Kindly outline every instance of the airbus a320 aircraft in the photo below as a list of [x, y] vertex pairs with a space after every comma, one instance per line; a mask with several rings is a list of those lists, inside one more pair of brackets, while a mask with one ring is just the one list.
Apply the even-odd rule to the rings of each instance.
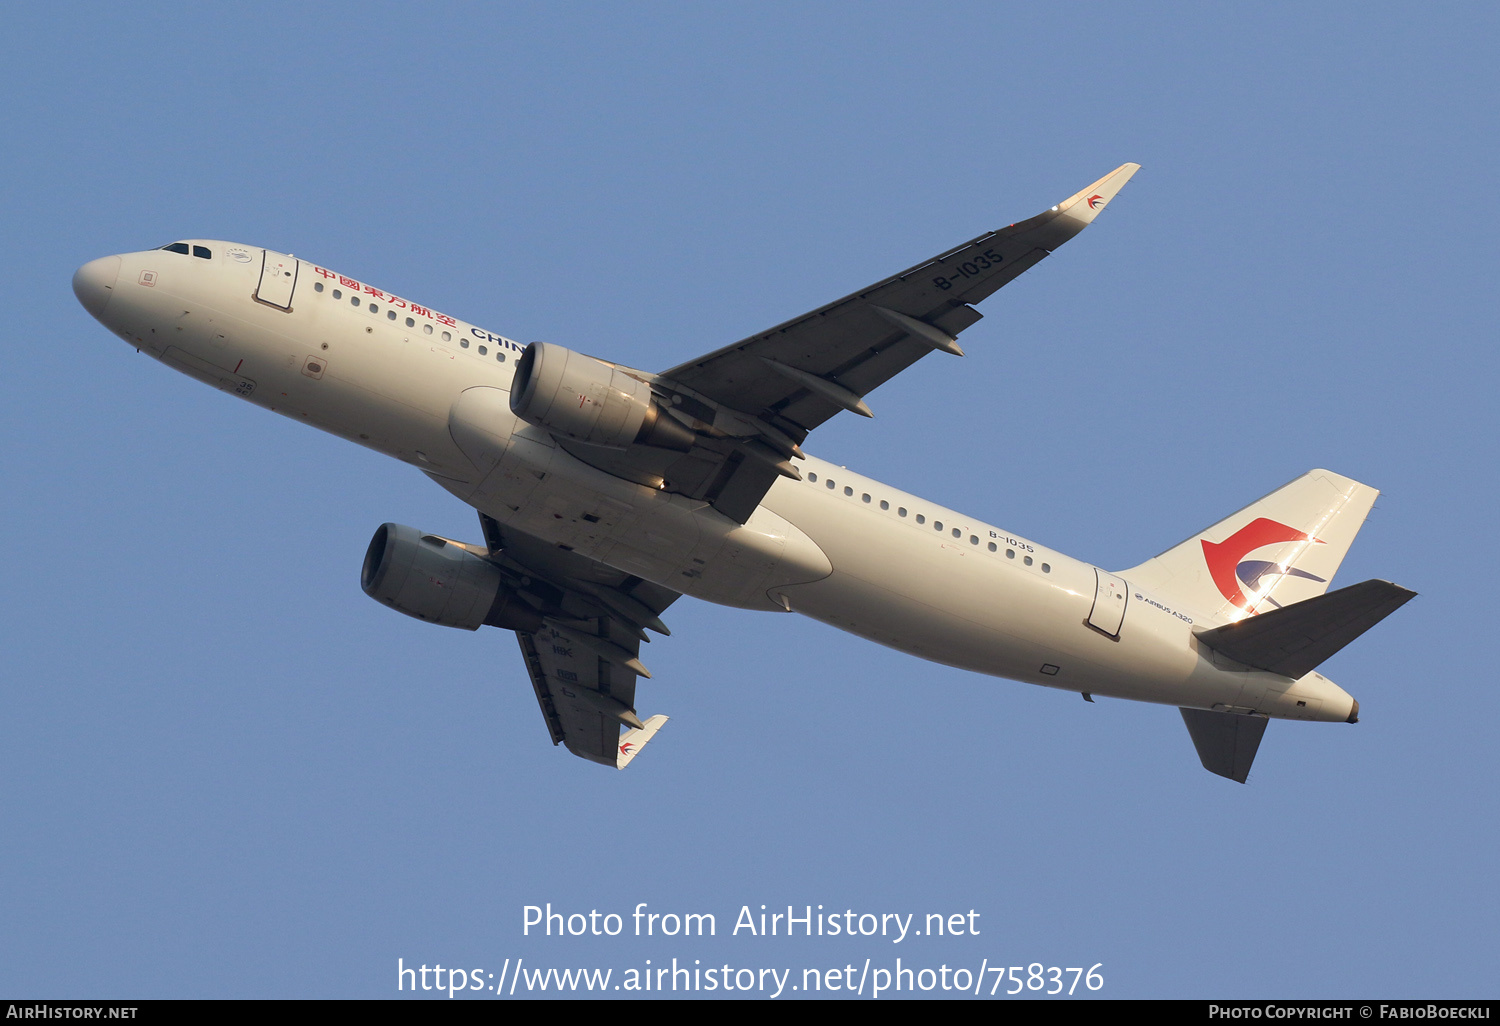
[[1377, 579], [1328, 593], [1327, 587], [1378, 492], [1332, 472], [1315, 469], [1148, 562], [1110, 572], [804, 453], [808, 433], [840, 412], [871, 416], [867, 394], [929, 353], [963, 356], [955, 337], [982, 317], [972, 306], [1032, 267], [1092, 222], [1139, 168], [1127, 163], [1046, 212], [965, 243], [815, 311], [657, 374], [542, 343], [520, 343], [339, 273], [267, 248], [199, 239], [93, 260], [76, 271], [72, 287], [85, 309], [129, 344], [179, 371], [254, 403], [410, 463], [479, 512], [484, 542], [467, 544], [388, 522], [375, 531], [361, 571], [365, 593], [395, 610], [432, 623], [471, 630], [487, 625], [514, 631], [552, 743], [594, 762], [624, 769], [668, 718], [636, 714], [640, 645], [680, 594], [751, 609], [801, 613], [907, 653], [972, 671], [1070, 691], [1178, 706], [1205, 768], [1243, 783], [1270, 718], [1356, 723], [1359, 704], [1315, 667], [1415, 594]]

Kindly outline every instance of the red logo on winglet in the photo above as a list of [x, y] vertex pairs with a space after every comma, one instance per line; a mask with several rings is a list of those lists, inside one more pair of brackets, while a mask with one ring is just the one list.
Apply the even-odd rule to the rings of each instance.
[[1242, 590], [1236, 570], [1242, 557], [1255, 549], [1272, 544], [1299, 541], [1321, 542], [1305, 533], [1266, 518], [1258, 518], [1218, 544], [1203, 540], [1204, 558], [1214, 582], [1225, 598], [1238, 607], [1250, 611], [1251, 603]]
[[1096, 194], [1088, 198], [1087, 203], [1091, 209], [1097, 209], [1104, 201], [1103, 197], [1099, 194]]

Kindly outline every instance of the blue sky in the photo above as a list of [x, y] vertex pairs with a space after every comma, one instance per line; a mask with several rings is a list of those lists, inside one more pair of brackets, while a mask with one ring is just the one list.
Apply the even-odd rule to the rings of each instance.
[[[1495, 682], [1490, 640], [1495, 541], [1496, 12], [1488, 5], [722, 5], [23, 5], [10, 9], [0, 84], [10, 368], [3, 441], [0, 737], [0, 994], [32, 997], [396, 997], [396, 965], [641, 968], [669, 963], [805, 969], [1102, 963], [1104, 997], [1494, 996], [1497, 945]], [[877, 419], [835, 418], [810, 440], [815, 453], [1112, 569], [1134, 565], [1310, 468], [1324, 465], [1384, 491], [1337, 582], [1390, 578], [1421, 596], [1322, 668], [1362, 702], [1359, 726], [1272, 723], [1246, 787], [1204, 773], [1175, 710], [1064, 694], [944, 669], [804, 620], [677, 603], [639, 704], [674, 719], [627, 774], [607, 772], [551, 748], [511, 637], [441, 630], [396, 615], [359, 594], [357, 572], [370, 532], [386, 520], [477, 539], [473, 514], [409, 468], [231, 399], [131, 352], [75, 304], [68, 278], [87, 259], [190, 237], [225, 238], [290, 251], [527, 342], [539, 338], [657, 371], [791, 317], [984, 231], [1038, 212], [1128, 159], [1145, 167], [1088, 233], [984, 304], [964, 362], [930, 358], [870, 397]], [[762, 905], [884, 914], [980, 912], [978, 936], [907, 939], [730, 936], [737, 912]], [[522, 907], [549, 902], [562, 911], [715, 913], [715, 938], [523, 937]]]

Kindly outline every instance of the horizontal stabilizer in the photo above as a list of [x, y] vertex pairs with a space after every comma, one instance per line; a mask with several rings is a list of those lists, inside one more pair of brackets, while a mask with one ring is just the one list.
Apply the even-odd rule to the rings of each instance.
[[654, 736], [657, 732], [669, 719], [667, 715], [657, 714], [648, 718], [640, 728], [629, 730], [620, 737], [616, 764], [617, 768], [623, 770]]
[[1242, 783], [1246, 781], [1269, 719], [1260, 716], [1182, 708], [1181, 713], [1204, 768], [1213, 773]]
[[1228, 657], [1252, 667], [1299, 679], [1412, 598], [1416, 593], [1386, 581], [1370, 580], [1282, 607], [1220, 627], [1196, 631], [1199, 641]]

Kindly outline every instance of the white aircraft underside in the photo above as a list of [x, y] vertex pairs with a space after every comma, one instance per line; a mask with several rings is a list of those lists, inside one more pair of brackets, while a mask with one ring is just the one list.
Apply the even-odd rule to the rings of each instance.
[[1378, 493], [1332, 472], [1315, 470], [1143, 565], [1112, 573], [803, 453], [809, 431], [844, 410], [868, 416], [867, 393], [933, 350], [962, 356], [954, 337], [981, 317], [972, 307], [1087, 226], [1138, 168], [1128, 163], [1047, 212], [975, 240], [800, 318], [657, 375], [537, 342], [529, 347], [314, 264], [258, 247], [205, 239], [101, 258], [79, 268], [73, 286], [84, 308], [135, 348], [211, 385], [412, 464], [480, 512], [485, 541], [469, 545], [388, 523], [373, 538], [361, 581], [371, 596], [407, 614], [452, 627], [514, 629], [552, 740], [593, 761], [624, 768], [667, 719], [637, 717], [635, 693], [645, 629], [667, 633], [659, 614], [682, 593], [729, 606], [800, 613], [905, 652], [968, 670], [1061, 689], [1179, 706], [1205, 768], [1243, 782], [1269, 718], [1355, 722], [1359, 703], [1313, 668], [1414, 594], [1378, 580], [1327, 593], [1327, 586]]

